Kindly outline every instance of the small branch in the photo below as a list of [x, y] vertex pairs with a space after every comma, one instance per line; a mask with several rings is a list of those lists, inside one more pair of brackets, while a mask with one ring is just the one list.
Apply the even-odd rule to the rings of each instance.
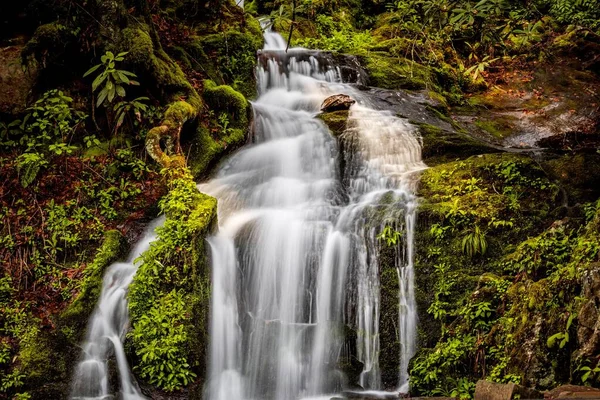
[[286, 49], [286, 54], [289, 48], [291, 41], [293, 30], [295, 22], [295, 18], [296, 14], [295, 15], [296, 9], [296, 0], [293, 0], [292, 11], [292, 19], [290, 23], [290, 27]]

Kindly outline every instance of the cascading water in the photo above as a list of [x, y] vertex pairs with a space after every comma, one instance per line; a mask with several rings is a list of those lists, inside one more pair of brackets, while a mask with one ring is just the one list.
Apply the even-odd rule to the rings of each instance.
[[150, 247], [150, 243], [156, 239], [154, 231], [157, 226], [161, 224], [164, 218], [159, 218], [149, 224], [141, 238], [130, 253], [126, 262], [117, 262], [108, 267], [104, 277], [101, 295], [97, 306], [89, 322], [86, 340], [82, 347], [83, 351], [81, 360], [76, 367], [71, 395], [72, 399], [90, 400], [94, 399], [101, 400], [114, 398], [109, 383], [109, 358], [114, 355], [117, 362], [120, 379], [120, 398], [124, 400], [140, 400], [144, 399], [131, 375], [122, 344], [123, 339], [128, 327], [128, 305], [126, 297], [127, 289], [133, 278], [137, 269], [135, 260]]
[[[388, 112], [369, 108], [369, 99], [352, 86], [342, 82], [340, 70], [331, 60], [317, 52], [297, 48], [285, 53], [285, 42], [278, 34], [266, 29], [265, 48], [260, 52], [257, 73], [259, 99], [253, 104], [255, 112], [254, 144], [235, 154], [210, 182], [199, 185], [200, 190], [219, 198], [219, 233], [211, 238], [213, 286], [209, 379], [206, 396], [211, 400], [273, 399], [286, 400], [323, 397], [342, 390], [346, 382], [338, 364], [343, 357], [345, 325], [353, 326], [358, 333], [356, 353], [363, 366], [359, 384], [365, 389], [376, 390], [381, 388], [379, 361], [379, 293], [378, 234], [385, 225], [392, 224], [403, 233], [396, 263], [399, 279], [399, 390], [406, 391], [408, 362], [415, 352], [416, 310], [414, 301], [412, 247], [416, 200], [413, 194], [413, 172], [424, 168], [419, 142], [411, 125]], [[324, 124], [315, 117], [324, 98], [337, 93], [348, 93], [360, 103], [351, 108], [347, 131], [342, 135], [344, 167], [338, 168], [338, 145]]]

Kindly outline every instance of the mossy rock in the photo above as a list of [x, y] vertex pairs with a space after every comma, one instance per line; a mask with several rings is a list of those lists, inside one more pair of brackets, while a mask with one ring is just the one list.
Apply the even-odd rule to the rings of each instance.
[[60, 315], [59, 320], [61, 325], [67, 326], [81, 332], [86, 328], [88, 319], [95, 307], [101, 293], [104, 273], [107, 267], [114, 262], [125, 255], [126, 250], [125, 239], [118, 230], [111, 230], [106, 232], [103, 244], [101, 245], [93, 262], [85, 269], [85, 277], [81, 285], [81, 291], [70, 306]]
[[469, 135], [462, 132], [445, 130], [433, 125], [415, 122], [419, 129], [422, 140], [422, 157], [424, 161], [430, 165], [436, 165], [448, 160], [463, 159], [475, 155], [500, 152], [499, 150], [492, 147], [485, 143], [475, 139]]
[[[198, 191], [190, 173], [185, 171], [184, 177], [173, 179], [171, 190], [162, 201], [162, 209], [166, 216], [164, 224], [157, 229], [158, 239], [142, 256], [143, 262], [140, 266], [129, 289], [129, 308], [133, 331], [126, 344], [126, 349], [141, 380], [169, 391], [178, 390], [195, 383], [191, 386], [202, 385], [206, 374], [205, 365], [208, 354], [208, 322], [210, 295], [210, 266], [208, 256], [208, 243], [204, 239], [216, 229], [217, 219], [217, 200]], [[175, 370], [176, 382], [159, 376], [158, 370]], [[149, 351], [159, 357], [141, 357]]]
[[[226, 85], [218, 85], [207, 79], [204, 85], [205, 89], [203, 95], [212, 112], [207, 120], [203, 121], [196, 126], [193, 134], [184, 138], [183, 143], [187, 153], [189, 153], [188, 163], [192, 173], [196, 177], [203, 177], [221, 156], [237, 148], [246, 142], [247, 136], [252, 115], [252, 110], [250, 104], [241, 93]], [[226, 119], [222, 119], [223, 114]]]
[[410, 60], [399, 57], [390, 57], [384, 53], [380, 54], [372, 54], [360, 57], [362, 63], [368, 72], [370, 85], [382, 88], [395, 90], [399, 89], [418, 90], [429, 88], [430, 89], [437, 87], [434, 76], [429, 68]]
[[24, 388], [31, 394], [33, 399], [66, 398], [70, 389], [70, 382], [73, 370], [81, 354], [80, 342], [84, 339], [88, 321], [98, 301], [102, 288], [104, 273], [107, 267], [125, 254], [125, 239], [116, 229], [106, 232], [104, 241], [91, 264], [85, 269], [85, 277], [82, 283], [80, 292], [71, 305], [55, 319], [55, 329], [51, 330], [34, 327], [29, 330], [21, 340], [18, 358], [21, 371], [26, 377]]
[[251, 111], [248, 102], [242, 93], [238, 92], [230, 86], [226, 85], [217, 86], [212, 80], [205, 80], [203, 96], [206, 102], [215, 113], [226, 113], [229, 119], [229, 123], [232, 127], [240, 129], [248, 129], [249, 116]]
[[211, 60], [216, 69], [221, 72], [224, 81], [218, 83], [223, 83], [231, 85], [246, 97], [251, 98], [256, 95], [256, 86], [254, 76], [254, 71], [256, 60], [256, 51], [262, 47], [263, 43], [262, 35], [249, 31], [245, 33], [231, 30], [224, 32], [205, 36], [198, 39], [198, 45], [201, 46], [204, 52]]
[[600, 155], [592, 153], [580, 153], [578, 154], [569, 154], [542, 162], [543, 167], [551, 177], [559, 182], [565, 189], [569, 204], [572, 205], [596, 200], [600, 195]]
[[318, 117], [320, 119], [326, 124], [333, 135], [337, 137], [341, 135], [345, 131], [347, 126], [347, 122], [349, 115], [349, 110], [340, 110], [336, 111], [319, 114]]
[[122, 38], [119, 44], [119, 50], [128, 52], [125, 62], [137, 73], [144, 86], [158, 89], [156, 97], [168, 100], [183, 98], [197, 110], [201, 109], [202, 103], [200, 98], [177, 63], [172, 60], [162, 49], [155, 48], [148, 28], [144, 29], [143, 23], [140, 28], [126, 28], [121, 31]]

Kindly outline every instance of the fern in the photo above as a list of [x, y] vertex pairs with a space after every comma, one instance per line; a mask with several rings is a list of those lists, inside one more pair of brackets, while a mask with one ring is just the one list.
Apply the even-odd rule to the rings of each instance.
[[477, 255], [484, 255], [487, 250], [487, 241], [485, 237], [485, 232], [480, 230], [479, 226], [475, 225], [475, 227], [473, 231], [465, 235], [462, 241], [462, 252], [470, 257]]
[[34, 182], [40, 170], [48, 165], [48, 161], [45, 159], [43, 154], [39, 153], [22, 153], [17, 159], [17, 170], [19, 174], [20, 178], [21, 185], [25, 188]]

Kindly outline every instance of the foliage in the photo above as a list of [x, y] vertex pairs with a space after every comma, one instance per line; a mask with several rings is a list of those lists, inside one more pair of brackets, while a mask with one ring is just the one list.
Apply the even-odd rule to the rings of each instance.
[[556, 345], [558, 340], [558, 348], [561, 349], [569, 342], [569, 330], [573, 322], [574, 318], [576, 318], [576, 314], [570, 314], [568, 319], [566, 325], [564, 332], [560, 332], [555, 334], [551, 336], [547, 339], [547, 344], [548, 348], [552, 348]]
[[[170, 188], [169, 193], [161, 199], [159, 205], [166, 218], [164, 224], [157, 229], [158, 239], [136, 262], [141, 263], [129, 290], [129, 308], [134, 331], [132, 335], [134, 349], [138, 359], [136, 367], [145, 379], [168, 391], [178, 390], [189, 382], [196, 374], [195, 369], [202, 360], [195, 358], [190, 348], [182, 346], [190, 338], [199, 336], [204, 328], [204, 322], [193, 318], [205, 318], [208, 311], [208, 275], [200, 270], [205, 267], [203, 240], [215, 217], [216, 200], [199, 192], [187, 168], [164, 169], [162, 173]], [[203, 309], [199, 315], [197, 308]]]
[[120, 101], [114, 105], [113, 110], [115, 113], [116, 122], [115, 125], [115, 131], [119, 129], [125, 120], [128, 115], [133, 114], [136, 121], [141, 121], [143, 113], [146, 113], [148, 110], [148, 105], [143, 103], [143, 101], [147, 101], [150, 99], [146, 97], [139, 97], [135, 99], [130, 101]]
[[96, 107], [102, 106], [105, 102], [112, 103], [115, 98], [124, 98], [126, 94], [125, 85], [138, 85], [140, 84], [136, 81], [129, 78], [137, 78], [133, 72], [117, 69], [117, 63], [124, 61], [124, 58], [129, 52], [121, 52], [115, 56], [111, 51], [107, 51], [101, 58], [101, 63], [94, 66], [87, 71], [84, 75], [85, 78], [102, 68], [104, 69], [97, 75], [92, 84], [92, 91], [95, 92], [101, 88], [97, 96]]
[[600, 28], [600, 3], [596, 0], [554, 0], [550, 2], [551, 4], [551, 14], [560, 22], [571, 24], [580, 24], [595, 29]]
[[149, 383], [163, 388], [167, 393], [187, 385], [196, 376], [191, 370], [186, 358], [188, 338], [184, 324], [190, 316], [186, 317], [186, 308], [183, 294], [173, 291], [162, 298], [148, 313], [141, 316], [132, 333], [133, 339], [139, 346], [136, 353], [142, 360], [136, 368], [139, 372], [141, 377], [147, 379]]
[[388, 247], [395, 246], [399, 241], [401, 237], [401, 233], [396, 230], [389, 225], [386, 225], [382, 231], [382, 232], [377, 235], [377, 239], [385, 242]]
[[356, 32], [350, 29], [350, 24], [346, 21], [336, 22], [331, 16], [319, 15], [316, 20], [317, 31], [319, 35], [318, 38], [307, 38], [298, 41], [294, 44], [302, 47], [315, 48], [326, 50], [362, 54], [374, 44], [373, 37], [370, 31]]
[[462, 244], [462, 252], [470, 257], [477, 255], [484, 255], [487, 250], [487, 242], [485, 236], [485, 232], [482, 232], [478, 225], [475, 225], [474, 229], [463, 237]]
[[52, 156], [71, 155], [76, 148], [68, 144], [77, 128], [86, 117], [83, 113], [76, 111], [71, 107], [72, 99], [59, 90], [49, 90], [29, 108], [23, 120], [16, 120], [5, 126], [6, 138], [18, 136], [18, 140], [9, 140], [6, 144], [21, 148], [23, 152], [16, 158], [16, 168], [20, 175], [22, 187], [27, 187], [33, 183], [41, 170], [48, 166]]
[[453, 338], [449, 338], [439, 343], [435, 351], [431, 351], [420, 355], [414, 359], [410, 370], [411, 384], [415, 391], [422, 394], [434, 396], [448, 388], [450, 393], [454, 392], [461, 396], [467, 394], [469, 399], [475, 387], [466, 380], [456, 380], [452, 377], [459, 373], [464, 375], [467, 371], [466, 369], [469, 364], [468, 359], [474, 355], [476, 337], [469, 335], [462, 335]]

